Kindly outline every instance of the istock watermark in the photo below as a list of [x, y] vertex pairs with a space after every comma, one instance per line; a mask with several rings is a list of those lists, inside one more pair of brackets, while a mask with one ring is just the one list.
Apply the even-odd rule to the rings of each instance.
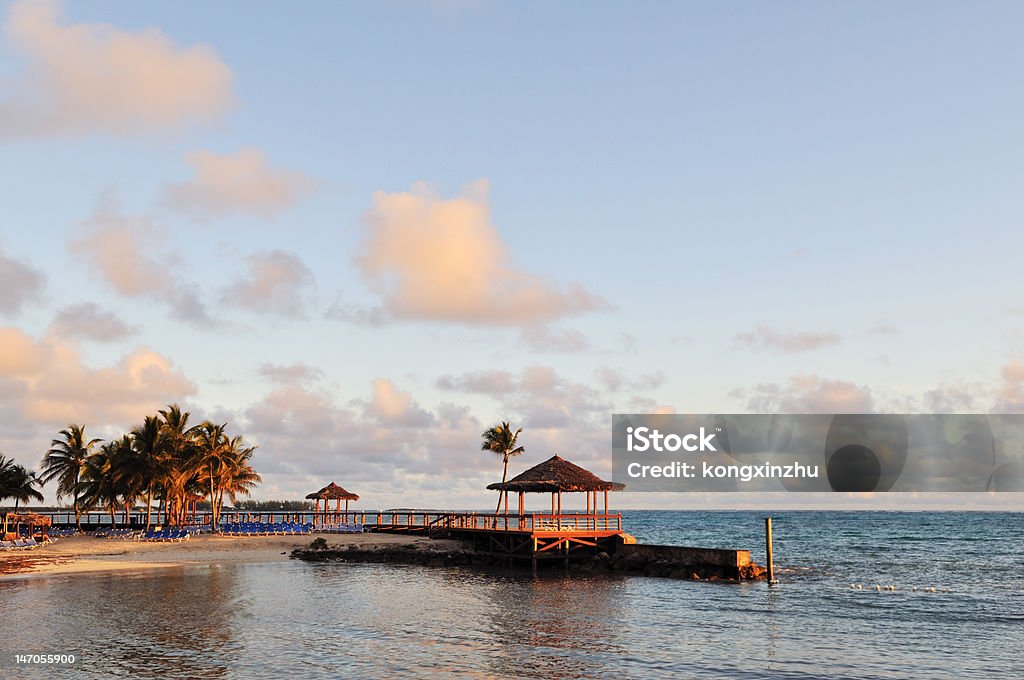
[[1024, 415], [923, 414], [703, 415], [619, 414], [612, 416], [613, 480], [625, 483], [630, 491], [688, 491], [991, 492], [1024, 492]]

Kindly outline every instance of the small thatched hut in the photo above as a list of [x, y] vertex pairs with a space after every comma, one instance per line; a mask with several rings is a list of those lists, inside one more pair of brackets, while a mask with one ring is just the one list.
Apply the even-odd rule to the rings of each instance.
[[549, 491], [552, 495], [552, 514], [561, 514], [561, 493], [566, 492], [583, 492], [587, 494], [587, 514], [597, 514], [597, 492], [604, 491], [604, 515], [608, 514], [608, 492], [622, 490], [625, 484], [602, 480], [587, 470], [557, 455], [527, 470], [504, 483], [495, 483], [488, 485], [487, 489], [501, 491], [505, 497], [505, 514], [508, 515], [508, 491], [519, 492], [519, 514], [524, 515], [524, 494], [532, 492], [544, 493]]
[[51, 525], [51, 517], [30, 512], [20, 513], [9, 512], [5, 514], [2, 523], [3, 528], [2, 535], [8, 540], [6, 537], [9, 532], [12, 533], [12, 538], [16, 538], [21, 526], [27, 526], [29, 530], [29, 534], [33, 535], [39, 532], [45, 534]]
[[341, 513], [341, 501], [345, 500], [345, 508], [344, 512], [347, 514], [349, 510], [349, 501], [359, 501], [359, 496], [344, 489], [332, 481], [330, 484], [315, 492], [308, 494], [305, 499], [315, 499], [315, 514], [320, 514], [320, 500], [324, 502], [323, 513], [327, 514], [328, 508], [328, 501], [333, 500], [337, 501], [336, 512]]

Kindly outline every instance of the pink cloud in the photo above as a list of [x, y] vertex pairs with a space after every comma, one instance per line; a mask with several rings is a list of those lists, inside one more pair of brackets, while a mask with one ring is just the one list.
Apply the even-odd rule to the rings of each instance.
[[375, 379], [372, 384], [373, 390], [372, 398], [368, 405], [367, 412], [382, 423], [407, 427], [425, 427], [433, 423], [433, 416], [414, 401], [410, 393], [400, 390], [392, 381], [385, 379]]
[[784, 333], [762, 324], [752, 331], [741, 333], [736, 336], [737, 341], [753, 349], [762, 349], [784, 353], [790, 353], [810, 351], [838, 344], [841, 340], [840, 336], [834, 333], [803, 332], [793, 333]]
[[238, 280], [226, 289], [223, 296], [225, 301], [253, 312], [273, 314], [289, 318], [299, 318], [305, 316], [305, 292], [314, 282], [313, 274], [296, 254], [280, 250], [273, 250], [253, 254], [247, 257], [248, 270]]
[[748, 396], [747, 409], [757, 413], [779, 413], [792, 414], [815, 413], [868, 413], [873, 411], [873, 399], [869, 388], [846, 381], [823, 378], [817, 375], [812, 374], [792, 377], [783, 383], [762, 383], [749, 390], [740, 390], [734, 393], [737, 396]]
[[24, 305], [41, 297], [45, 283], [45, 277], [42, 272], [16, 259], [12, 258], [0, 250], [0, 313], [15, 314], [21, 310]]
[[184, 282], [177, 272], [181, 259], [163, 249], [164, 233], [149, 217], [123, 214], [114, 200], [105, 196], [93, 213], [83, 224], [83, 230], [79, 237], [70, 242], [69, 250], [80, 257], [96, 273], [119, 293], [127, 297], [152, 299], [167, 305], [173, 317], [195, 324], [201, 328], [209, 330], [221, 327], [221, 322], [211, 317], [192, 285]]
[[299, 172], [271, 168], [264, 152], [257, 147], [240, 148], [235, 154], [219, 154], [205, 150], [196, 151], [186, 157], [195, 174], [194, 180], [168, 186], [165, 199], [170, 206], [203, 219], [236, 213], [269, 218], [291, 207], [315, 191], [315, 183], [312, 178]]
[[3, 136], [61, 134], [86, 134], [99, 131], [118, 134], [148, 130], [175, 128], [185, 124], [215, 120], [234, 105], [231, 72], [212, 49], [200, 45], [179, 47], [155, 27], [131, 33], [106, 24], [64, 24], [57, 2], [21, 0], [10, 5], [4, 29], [10, 44], [24, 56], [27, 66], [18, 87], [7, 89], [14, 94], [0, 104], [0, 129]]
[[56, 314], [50, 330], [58, 336], [72, 340], [91, 340], [99, 342], [114, 342], [130, 336], [137, 330], [112, 312], [102, 309], [94, 303], [83, 303], [64, 307]]
[[393, 318], [438, 320], [474, 324], [511, 325], [537, 324], [565, 316], [601, 309], [607, 306], [603, 299], [575, 285], [563, 290], [543, 277], [515, 269], [506, 245], [491, 222], [487, 181], [481, 180], [469, 186], [457, 198], [443, 199], [421, 183], [408, 192], [396, 193], [376, 192], [373, 207], [366, 216], [367, 231], [357, 263], [369, 285], [383, 296], [385, 309]]
[[137, 348], [112, 366], [95, 368], [85, 365], [75, 345], [53, 337], [35, 339], [16, 328], [0, 328], [0, 378], [18, 387], [7, 392], [6, 410], [15, 410], [19, 417], [36, 424], [61, 425], [70, 422], [81, 422], [96, 426], [117, 424], [127, 428], [144, 415], [168, 403], [194, 393], [195, 387], [167, 357], [146, 348]]

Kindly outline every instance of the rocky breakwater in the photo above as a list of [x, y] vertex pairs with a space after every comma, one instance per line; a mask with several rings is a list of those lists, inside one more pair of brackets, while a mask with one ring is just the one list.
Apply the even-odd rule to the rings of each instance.
[[[766, 570], [750, 561], [749, 551], [723, 550], [635, 544], [618, 545], [612, 553], [600, 552], [595, 555], [575, 555], [569, 564], [570, 571], [601, 572], [691, 580], [728, 581], [763, 580]], [[530, 569], [530, 560], [517, 559], [510, 561], [504, 556], [478, 552], [468, 548], [458, 541], [448, 540], [433, 541], [424, 539], [403, 543], [375, 544], [350, 543], [330, 546], [322, 539], [315, 539], [309, 547], [293, 550], [292, 558], [313, 562], [365, 562], [416, 565], [432, 567], [469, 566], [480, 567], [513, 566]], [[560, 560], [539, 560], [539, 567], [546, 569], [563, 569], [565, 563]]]
[[586, 571], [605, 571], [677, 579], [717, 581], [742, 581], [765, 580], [767, 569], [751, 562], [749, 551], [712, 549], [639, 544], [621, 544], [612, 554], [601, 552], [576, 564], [576, 568]]
[[404, 543], [370, 544], [352, 543], [330, 546], [322, 539], [315, 539], [309, 547], [293, 549], [290, 557], [311, 562], [363, 562], [419, 565], [432, 567], [455, 566], [490, 566], [504, 564], [502, 558], [467, 549], [462, 543], [450, 540], [432, 541], [425, 539]]

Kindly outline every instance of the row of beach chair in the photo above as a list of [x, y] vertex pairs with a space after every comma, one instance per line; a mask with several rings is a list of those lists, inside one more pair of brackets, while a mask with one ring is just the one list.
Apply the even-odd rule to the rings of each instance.
[[52, 538], [57, 537], [68, 537], [73, 536], [79, 533], [76, 527], [56, 528], [51, 527], [48, 531], [48, 535]]
[[93, 533], [93, 537], [111, 539], [125, 539], [134, 537], [137, 533], [133, 530], [128, 528], [123, 528], [119, 529], [115, 528], [109, 529], [98, 529]]
[[13, 541], [0, 541], [0, 550], [26, 550], [38, 548], [46, 544], [46, 541], [39, 542], [32, 537], [25, 539], [17, 539]]
[[252, 522], [244, 523], [231, 523], [222, 526], [221, 533], [230, 536], [253, 536], [276, 535], [305, 535], [311, 533], [313, 526], [309, 524], [303, 524], [287, 522], [272, 523]]
[[159, 542], [179, 542], [189, 539], [190, 535], [188, 531], [183, 529], [171, 529], [155, 530], [151, 529], [141, 535], [140, 540], [144, 541]]
[[355, 533], [363, 533], [365, 529], [363, 525], [359, 524], [329, 524], [325, 525], [317, 525], [314, 530], [320, 533], [336, 533], [340, 534]]

